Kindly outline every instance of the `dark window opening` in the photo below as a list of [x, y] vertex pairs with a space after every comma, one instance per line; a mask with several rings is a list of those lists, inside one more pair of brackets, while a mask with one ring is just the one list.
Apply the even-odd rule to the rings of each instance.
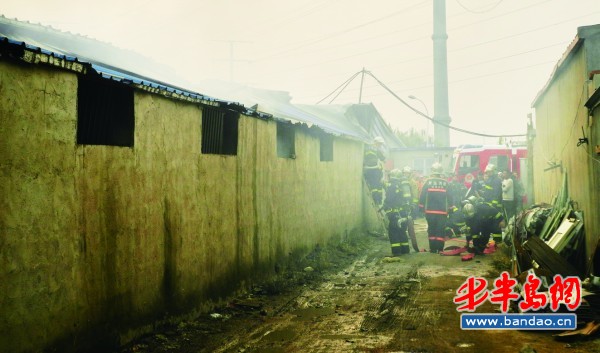
[[475, 172], [479, 170], [480, 160], [479, 161], [479, 156], [475, 155], [463, 155], [459, 157], [459, 174], [463, 175], [466, 174]]
[[233, 111], [223, 110], [211, 107], [204, 107], [202, 114], [202, 130], [201, 153], [207, 154], [237, 155], [238, 137], [238, 127], [239, 113]]
[[78, 115], [77, 126], [77, 144], [102, 145], [134, 147], [134, 129], [135, 125], [133, 99], [133, 88], [103, 79], [80, 76], [78, 77], [77, 106]]
[[319, 137], [320, 141], [320, 161], [333, 161], [333, 136], [328, 134], [324, 134]]
[[489, 163], [493, 164], [496, 166], [496, 170], [499, 172], [505, 171], [509, 171], [509, 157], [505, 155], [495, 155], [490, 157]]
[[296, 158], [295, 149], [295, 133], [294, 126], [290, 124], [277, 122], [277, 153], [278, 157], [287, 158]]

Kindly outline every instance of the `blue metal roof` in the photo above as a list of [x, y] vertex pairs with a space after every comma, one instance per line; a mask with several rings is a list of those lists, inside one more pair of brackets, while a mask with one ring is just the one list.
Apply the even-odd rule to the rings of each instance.
[[[105, 78], [128, 84], [135, 84], [195, 99], [207, 101], [218, 101], [217, 99], [180, 87], [186, 84], [184, 79], [178, 78], [165, 67], [156, 63], [152, 60], [129, 50], [120, 49], [112, 45], [82, 36], [63, 32], [45, 26], [9, 19], [0, 15], [0, 40], [12, 45], [20, 46], [28, 50], [72, 62], [86, 63]], [[182, 82], [177, 85], [173, 82]]]
[[[399, 143], [373, 106], [350, 109], [353, 105], [349, 105], [343, 109], [325, 109], [292, 104], [289, 92], [257, 89], [248, 87], [229, 87], [225, 90], [218, 88], [210, 93], [225, 98], [225, 100], [213, 98], [182, 87], [194, 87], [205, 91], [215, 88], [210, 85], [195, 85], [177, 76], [166, 67], [155, 62], [149, 58], [129, 50], [120, 49], [110, 44], [79, 35], [63, 32], [50, 27], [9, 19], [0, 15], [0, 42], [22, 47], [32, 52], [39, 53], [71, 62], [77, 62], [97, 72], [104, 78], [131, 85], [154, 92], [158, 90], [161, 94], [175, 98], [227, 105], [239, 109], [243, 107], [244, 114], [305, 124], [309, 126], [314, 125], [329, 133], [353, 138], [365, 142], [370, 142], [375, 135], [383, 136], [393, 148]], [[356, 118], [357, 114], [373, 120], [367, 131]], [[258, 109], [244, 107], [253, 107], [258, 104]], [[353, 114], [347, 113], [354, 110]]]

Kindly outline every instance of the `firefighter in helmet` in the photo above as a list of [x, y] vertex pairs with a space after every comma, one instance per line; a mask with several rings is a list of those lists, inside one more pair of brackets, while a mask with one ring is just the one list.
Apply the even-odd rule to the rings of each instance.
[[438, 253], [443, 250], [445, 242], [444, 236], [446, 223], [448, 215], [448, 210], [452, 203], [451, 197], [448, 191], [448, 181], [442, 178], [443, 168], [440, 163], [436, 162], [431, 167], [430, 178], [426, 180], [422, 188], [419, 200], [419, 206], [425, 215], [428, 227], [427, 231], [429, 240], [430, 250], [433, 253]]
[[498, 231], [504, 224], [504, 220], [503, 213], [493, 206], [486, 202], [478, 202], [474, 199], [470, 199], [463, 207], [462, 211], [464, 215], [466, 226], [464, 231], [467, 235], [467, 241], [473, 240], [472, 241], [475, 254], [483, 254], [492, 234]]
[[382, 205], [384, 188], [383, 177], [383, 165], [386, 159], [385, 150], [385, 146], [383, 138], [378, 136], [373, 139], [373, 144], [366, 146], [363, 161], [363, 172], [365, 180], [375, 203], [378, 208]]
[[[502, 196], [502, 182], [498, 175], [497, 170], [495, 165], [490, 163], [486, 166], [484, 174], [484, 182], [482, 190], [482, 196], [485, 202], [497, 209], [499, 212], [503, 213]], [[491, 235], [496, 243], [500, 243], [502, 240], [502, 232], [498, 227], [498, 230]]]
[[405, 198], [410, 198], [411, 216], [408, 221], [408, 234], [412, 244], [413, 249], [415, 252], [419, 252], [418, 244], [416, 239], [416, 235], [414, 225], [414, 218], [418, 209], [418, 186], [416, 181], [413, 177], [413, 172], [411, 166], [406, 166], [402, 168], [402, 173], [403, 177], [402, 180], [404, 195]]
[[389, 175], [389, 184], [386, 190], [386, 197], [384, 203], [383, 208], [388, 218], [388, 231], [391, 247], [392, 256], [398, 256], [409, 252], [409, 247], [407, 231], [409, 222], [412, 219], [411, 214], [411, 203], [412, 197], [410, 193], [410, 187], [407, 183], [403, 181], [401, 169], [393, 169]]

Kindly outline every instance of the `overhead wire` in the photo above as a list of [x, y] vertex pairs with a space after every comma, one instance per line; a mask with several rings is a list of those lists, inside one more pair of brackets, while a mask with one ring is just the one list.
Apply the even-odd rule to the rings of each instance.
[[353, 79], [361, 73], [363, 72], [361, 70], [353, 75], [343, 83], [335, 89], [332, 92], [316, 103], [317, 105], [319, 104], [333, 94], [339, 89], [340, 89], [340, 92], [334, 97], [330, 103], [336, 98], [338, 97], [340, 93], [344, 90]]
[[[341, 57], [334, 58], [327, 61], [321, 61], [293, 68], [295, 70], [315, 66], [322, 65], [327, 63], [340, 61], [363, 55], [365, 55], [395, 47], [419, 41], [420, 40], [429, 38], [429, 35], [422, 35], [424, 36], [414, 37], [408, 40], [391, 44], [386, 46], [368, 50]], [[546, 0], [526, 6], [501, 14], [485, 20], [475, 22], [457, 27], [453, 27], [449, 28], [449, 31], [460, 29], [475, 25], [480, 23], [485, 22], [517, 12], [525, 10], [545, 3], [551, 0]], [[514, 36], [500, 38], [498, 39], [472, 45], [449, 51], [462, 50], [472, 47], [478, 46], [489, 43], [510, 38], [517, 35], [513, 35]], [[539, 30], [573, 20], [573, 19], [538, 28], [534, 30], [522, 33], [524, 34], [530, 33], [534, 31]], [[368, 25], [369, 23], [365, 23], [347, 30], [341, 31], [335, 34], [345, 33], [351, 30]], [[317, 54], [330, 49], [330, 47], [324, 49], [311, 51], [311, 54]], [[272, 56], [268, 56], [255, 61], [266, 60]], [[316, 43], [329, 38], [325, 37], [314, 42]], [[577, 18], [586, 17], [592, 14], [588, 14]], [[387, 16], [388, 17], [397, 14], [397, 12]], [[345, 43], [345, 45], [349, 45], [355, 42]], [[312, 44], [308, 43], [301, 46], [302, 47]], [[421, 58], [408, 59], [411, 60], [418, 60]], [[379, 18], [375, 22], [383, 19], [385, 18]], [[396, 30], [391, 33], [397, 32]]]
[[474, 10], [468, 8], [464, 5], [458, 0], [455, 0], [461, 7], [467, 11], [472, 13], [481, 14], [489, 12], [495, 9], [503, 0], [500, 0], [489, 8], [485, 10], [478, 11]]
[[355, 30], [364, 27], [377, 23], [401, 14], [406, 14], [407, 11], [411, 10], [416, 9], [423, 6], [424, 4], [430, 2], [427, 0], [419, 3], [415, 5], [410, 6], [386, 15], [364, 23], [330, 34], [321, 37], [310, 41], [305, 43], [300, 44], [294, 47], [289, 49], [283, 50], [277, 53], [257, 59], [256, 61], [266, 60], [271, 58], [280, 56], [285, 53], [306, 47], [323, 41]]
[[[470, 68], [485, 64], [519, 56], [561, 45], [569, 44], [568, 42], [564, 42], [557, 43], [550, 45], [517, 53], [485, 61], [481, 61], [467, 65], [465, 65], [448, 70], [448, 72], [452, 72], [456, 71]], [[409, 81], [415, 79], [427, 77], [431, 77], [434, 73], [429, 73], [425, 74], [419, 75], [389, 82], [389, 84], [392, 84]], [[520, 70], [525, 68], [529, 68], [529, 66], [516, 69], [512, 69], [507, 71], [497, 72], [489, 75], [495, 75], [508, 72]], [[479, 76], [463, 79], [467, 80], [476, 79], [482, 77], [487, 77], [488, 75]], [[549, 62], [542, 62], [544, 63], [534, 64], [534, 66], [543, 65]], [[449, 82], [451, 83], [462, 82], [461, 80]], [[368, 86], [364, 88], [371, 88], [376, 86]]]
[[[449, 85], [462, 82], [488, 77], [495, 76], [503, 74], [522, 70], [527, 69], [538, 66], [545, 65], [557, 62], [554, 60], [550, 60], [552, 61], [547, 61], [539, 63], [507, 70], [502, 71], [498, 71], [493, 73], [472, 77], [459, 80], [451, 81], [448, 82]], [[416, 87], [412, 87], [409, 89], [404, 90], [410, 91], [414, 91], [426, 88], [430, 88], [434, 85], [432, 84], [425, 85]], [[365, 94], [364, 97], [375, 97], [380, 96], [384, 93], [380, 93], [376, 94]], [[372, 88], [377, 86], [368, 86], [365, 88]], [[357, 91], [354, 88], [353, 91]]]
[[390, 93], [394, 97], [404, 105], [417, 114], [425, 118], [435, 124], [440, 125], [459, 132], [472, 135], [484, 137], [522, 137], [527, 135], [525, 134], [486, 134], [472, 131], [456, 127], [450, 125], [434, 119], [428, 115], [415, 108], [408, 103], [399, 96], [380, 80], [370, 71], [363, 70], [358, 73], [363, 72], [371, 77], [380, 84], [380, 86]]

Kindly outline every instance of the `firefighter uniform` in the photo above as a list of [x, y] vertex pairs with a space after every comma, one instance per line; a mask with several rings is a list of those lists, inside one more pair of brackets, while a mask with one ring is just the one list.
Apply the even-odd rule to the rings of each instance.
[[[498, 175], [497, 176], [496, 167], [492, 164], [487, 164], [485, 171], [486, 178], [483, 186], [482, 195], [484, 202], [496, 208], [499, 212], [504, 213], [502, 202], [502, 182]], [[502, 232], [500, 228], [496, 229], [491, 235], [496, 243], [500, 243], [502, 240]]]
[[471, 204], [466, 204], [463, 208], [463, 214], [465, 215], [467, 231], [470, 235], [467, 239], [471, 238], [472, 240], [474, 249], [476, 254], [483, 254], [483, 252], [487, 246], [491, 235], [499, 231], [500, 227], [500, 222], [504, 221], [503, 213], [491, 204], [484, 202], [473, 205]]
[[448, 210], [452, 203], [451, 198], [447, 190], [448, 186], [447, 180], [441, 178], [442, 168], [439, 163], [434, 163], [431, 168], [432, 176], [424, 183], [419, 200], [419, 207], [424, 212], [428, 227], [427, 229], [429, 242], [431, 252], [437, 253], [443, 250], [445, 241], [445, 229], [448, 216]]
[[373, 145], [366, 146], [363, 161], [363, 171], [365, 180], [375, 203], [379, 208], [382, 205], [384, 188], [383, 179], [383, 164], [385, 160], [385, 155], [381, 147], [383, 143], [383, 139], [379, 138], [375, 138], [375, 144]]
[[388, 218], [388, 233], [390, 241], [392, 255], [396, 256], [409, 253], [408, 226], [411, 219], [411, 204], [412, 196], [410, 190], [410, 186], [408, 182], [401, 179], [401, 175], [399, 170], [395, 169], [390, 172], [390, 183], [386, 190], [386, 196], [383, 208]]

